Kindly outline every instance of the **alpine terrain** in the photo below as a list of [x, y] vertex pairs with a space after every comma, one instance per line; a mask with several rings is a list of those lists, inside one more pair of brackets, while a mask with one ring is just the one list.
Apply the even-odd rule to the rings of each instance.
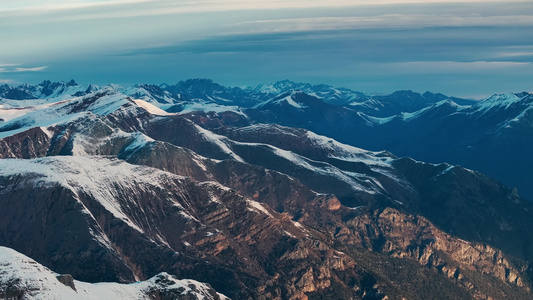
[[79, 85], [74, 81], [0, 86], [0, 299], [322, 299], [532, 299], [533, 280], [533, 190], [530, 184], [533, 160], [525, 150], [531, 143], [533, 93], [496, 95], [479, 101], [449, 97], [441, 94], [399, 91], [389, 95], [370, 95], [346, 89], [284, 81], [252, 87], [225, 87], [206, 79], [191, 79], [172, 85], [103, 86]]

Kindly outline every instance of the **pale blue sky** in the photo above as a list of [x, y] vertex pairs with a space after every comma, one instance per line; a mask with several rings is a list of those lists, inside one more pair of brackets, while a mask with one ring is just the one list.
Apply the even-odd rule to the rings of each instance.
[[494, 93], [533, 89], [533, 1], [494, 1], [350, 0], [319, 1], [315, 0], [262, 1], [238, 0], [175, 1], [164, 0], [86, 1], [33, 0], [13, 1], [0, 0], [0, 83], [40, 82], [45, 79], [56, 80], [75, 79], [79, 82], [100, 84], [171, 83], [194, 77], [210, 78], [224, 85], [251, 85], [285, 79], [314, 83], [326, 83], [367, 92], [390, 92], [401, 89], [410, 89], [421, 92], [428, 90], [458, 96], [479, 98]]

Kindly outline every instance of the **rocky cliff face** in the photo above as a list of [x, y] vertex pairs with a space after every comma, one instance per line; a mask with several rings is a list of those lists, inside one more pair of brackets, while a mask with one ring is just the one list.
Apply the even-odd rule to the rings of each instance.
[[[454, 299], [527, 299], [531, 297], [531, 237], [526, 233], [533, 229], [531, 206], [506, 187], [476, 172], [445, 164], [434, 165], [398, 158], [387, 152], [372, 152], [345, 145], [305, 130], [272, 125], [253, 124], [235, 113], [211, 114], [170, 114], [142, 102], [111, 91], [101, 91], [86, 96], [34, 109], [1, 125], [0, 151], [3, 158], [0, 163], [0, 243], [31, 257], [51, 269], [89, 282], [146, 280], [163, 272], [208, 283], [216, 290], [234, 299], [419, 299], [440, 297]], [[164, 299], [170, 296], [156, 289], [150, 295]], [[172, 280], [165, 274], [158, 282]]]
[[[382, 211], [376, 211], [369, 215], [346, 222], [349, 226], [339, 228], [335, 237], [347, 243], [362, 247], [394, 257], [411, 259], [426, 267], [430, 268], [447, 277], [460, 286], [470, 291], [476, 299], [502, 298], [509, 297], [503, 292], [511, 286], [520, 287], [529, 292], [528, 284], [523, 284], [527, 277], [526, 268], [523, 262], [518, 261], [487, 245], [468, 242], [451, 236], [438, 229], [423, 217], [404, 214], [394, 209], [387, 208]], [[485, 291], [488, 279], [480, 279], [480, 273], [481, 277], [489, 275], [500, 280], [499, 285], [502, 290], [501, 294], [490, 294]]]

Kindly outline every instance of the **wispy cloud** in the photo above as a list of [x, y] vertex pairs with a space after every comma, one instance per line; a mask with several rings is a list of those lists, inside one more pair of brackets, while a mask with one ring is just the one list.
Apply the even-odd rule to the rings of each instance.
[[533, 52], [506, 52], [502, 53], [499, 53], [498, 56], [501, 57], [508, 58], [525, 57], [533, 57]]
[[29, 67], [18, 67], [12, 68], [15, 66], [17, 66], [17, 64], [10, 64], [6, 65], [0, 65], [0, 73], [10, 73], [29, 72], [37, 72], [45, 70], [49, 66]]
[[[166, 7], [170, 9], [167, 13], [183, 11], [199, 12], [225, 10], [262, 9], [303, 8], [326, 7], [345, 7], [368, 6], [394, 5], [405, 4], [444, 4], [463, 3], [466, 1], [460, 0], [360, 0], [356, 1], [350, 0], [333, 0], [329, 1], [317, 0], [272, 0], [268, 1], [264, 0], [255, 1], [243, 0], [193, 0], [185, 1], [163, 0], [78, 0], [71, 1], [59, 0], [21, 0], [17, 1], [5, 0], [0, 0], [0, 11], [13, 10], [33, 10], [37, 9], [60, 10], [113, 5], [128, 4], [146, 2], [150, 4], [150, 7]], [[469, 0], [468, 3], [509, 3], [508, 1], [496, 0]], [[513, 2], [527, 2], [531, 0], [513, 0]]]
[[[14, 1], [0, 0], [0, 13], [14, 12], [18, 15], [28, 13], [32, 15], [42, 15], [69, 10], [77, 11], [73, 14], [63, 15], [59, 18], [43, 19], [39, 21], [77, 20], [98, 19], [104, 18], [109, 19], [120, 18], [180, 14], [256, 10], [266, 10], [332, 8], [379, 7], [386, 6], [395, 7], [399, 5], [450, 5], [465, 4], [464, 0], [360, 0], [356, 1], [350, 0], [333, 0], [329, 1], [317, 0], [261, 0], [257, 1], [241, 0], [192, 0], [186, 1], [164, 0], [125, 0], [99, 1], [91, 0], [85, 1], [81, 0], [75, 1], [52, 0], [38, 1], [34, 0]], [[509, 1], [495, 0], [469, 0], [466, 4], [509, 4]], [[530, 0], [513, 0], [512, 3], [530, 3]], [[108, 6], [115, 6], [113, 10], [109, 10]]]
[[14, 81], [10, 79], [0, 79], [0, 84], [6, 84], [13, 83]]
[[399, 14], [388, 14], [384, 15], [361, 17], [328, 17], [300, 18], [269, 20], [262, 20], [232, 24], [227, 27], [236, 29], [225, 34], [272, 33], [295, 32], [316, 31], [346, 30], [357, 29], [384, 28], [404, 28], [451, 27], [488, 26], [533, 26], [533, 15], [491, 16], [469, 15], [433, 14], [419, 14], [415, 15]]
[[49, 66], [42, 66], [38, 67], [24, 68], [23, 67], [15, 68], [13, 72], [36, 72], [45, 70]]

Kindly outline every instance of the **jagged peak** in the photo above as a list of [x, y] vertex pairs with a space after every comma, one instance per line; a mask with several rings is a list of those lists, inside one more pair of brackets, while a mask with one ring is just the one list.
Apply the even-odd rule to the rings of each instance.
[[79, 84], [73, 79], [72, 79], [67, 82], [63, 81], [58, 81], [44, 80], [37, 85], [40, 86], [48, 86], [52, 85], [54, 86], [58, 85], [75, 86]]
[[435, 103], [433, 106], [434, 107], [448, 106], [451, 107], [461, 107], [461, 105], [457, 104], [457, 103], [450, 99], [446, 99]]
[[475, 104], [474, 107], [479, 110], [489, 110], [496, 107], [503, 107], [507, 108], [516, 103], [520, 102], [525, 97], [518, 96], [522, 94], [508, 93], [504, 93], [500, 94], [495, 94], [484, 99]]
[[66, 83], [68, 87], [69, 86], [75, 86], [79, 84], [73, 79], [70, 80], [70, 81]]
[[427, 91], [422, 94], [422, 95], [424, 98], [429, 99], [441, 101], [442, 100], [449, 99], [452, 98], [448, 96], [441, 93], [435, 93], [428, 91]]
[[388, 95], [391, 97], [398, 97], [414, 99], [413, 98], [419, 99], [423, 99], [424, 97], [419, 93], [415, 92], [411, 90], [398, 90]]
[[528, 96], [533, 95], [533, 94], [526, 91], [522, 91], [524, 92], [520, 92], [512, 93], [518, 97], [523, 98], [524, 98]]

